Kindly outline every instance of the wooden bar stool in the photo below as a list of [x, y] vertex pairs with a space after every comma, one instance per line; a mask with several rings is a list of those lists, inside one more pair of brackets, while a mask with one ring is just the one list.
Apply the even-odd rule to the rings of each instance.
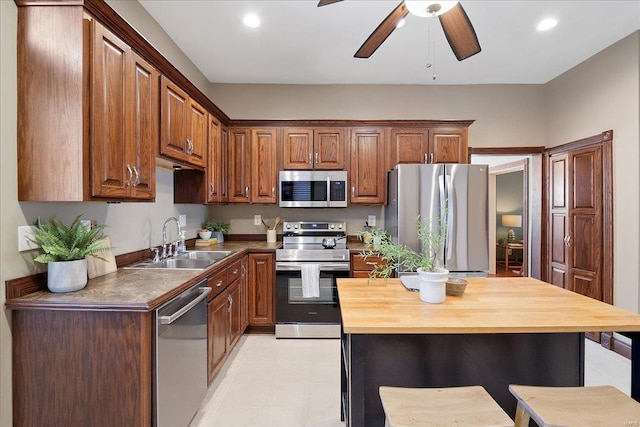
[[551, 387], [510, 385], [509, 389], [518, 401], [517, 405], [515, 427], [528, 426], [530, 417], [541, 427], [551, 426], [556, 427], [583, 427], [636, 426], [640, 425], [640, 404], [613, 386], [563, 387]]
[[479, 386], [440, 388], [408, 388], [381, 386], [379, 392], [386, 418], [384, 427], [410, 427], [414, 426], [429, 427], [473, 426], [490, 427], [512, 427], [514, 423], [511, 419], [491, 397], [483, 387]]

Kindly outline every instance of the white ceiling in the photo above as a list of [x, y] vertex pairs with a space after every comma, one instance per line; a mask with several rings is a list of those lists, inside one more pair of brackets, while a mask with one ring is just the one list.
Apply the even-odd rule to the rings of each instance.
[[[476, 31], [482, 52], [459, 63], [451, 51], [437, 19], [408, 16], [405, 28], [396, 29], [370, 59], [357, 59], [352, 56], [382, 20], [398, 5], [399, 1], [380, 1], [347, 0], [318, 9], [316, 0], [207, 1], [203, 0], [138, 0], [212, 83], [339, 84], [540, 84], [545, 83], [640, 28], [640, 0], [616, 1], [496, 1], [462, 0], [463, 5]], [[559, 22], [557, 27], [544, 33], [536, 31], [537, 22], [546, 17], [554, 17]], [[243, 16], [248, 12], [257, 13], [263, 24], [254, 29], [242, 25]], [[434, 63], [430, 69], [426, 67], [427, 62]]]

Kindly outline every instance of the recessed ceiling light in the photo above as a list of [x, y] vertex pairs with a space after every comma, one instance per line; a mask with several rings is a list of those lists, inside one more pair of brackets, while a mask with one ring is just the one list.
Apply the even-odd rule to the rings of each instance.
[[553, 28], [557, 25], [557, 21], [555, 19], [551, 18], [546, 18], [539, 22], [537, 26], [537, 30], [540, 31], [545, 31], [549, 30]]
[[401, 28], [406, 24], [406, 20], [404, 19], [402, 19], [397, 23], [396, 28]]
[[252, 14], [247, 14], [243, 19], [243, 23], [247, 26], [253, 28], [259, 27], [260, 25], [260, 21], [258, 17], [256, 15]]

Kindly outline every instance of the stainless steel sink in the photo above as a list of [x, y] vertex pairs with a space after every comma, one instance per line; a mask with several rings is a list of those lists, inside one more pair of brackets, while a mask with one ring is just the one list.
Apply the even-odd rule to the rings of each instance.
[[140, 262], [123, 268], [126, 269], [175, 269], [202, 270], [223, 259], [232, 254], [234, 251], [187, 251], [186, 253], [177, 255], [175, 258], [167, 258], [155, 263], [150, 260]]

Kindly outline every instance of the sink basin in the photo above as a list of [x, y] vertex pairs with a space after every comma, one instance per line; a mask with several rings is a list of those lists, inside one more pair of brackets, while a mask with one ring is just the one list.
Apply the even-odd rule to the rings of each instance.
[[144, 261], [123, 268], [126, 269], [177, 269], [202, 270], [223, 259], [232, 254], [234, 251], [188, 251], [173, 258], [164, 259], [156, 263], [150, 261]]
[[186, 253], [178, 255], [176, 259], [195, 260], [210, 260], [217, 261], [225, 258], [233, 253], [233, 251], [187, 251]]

